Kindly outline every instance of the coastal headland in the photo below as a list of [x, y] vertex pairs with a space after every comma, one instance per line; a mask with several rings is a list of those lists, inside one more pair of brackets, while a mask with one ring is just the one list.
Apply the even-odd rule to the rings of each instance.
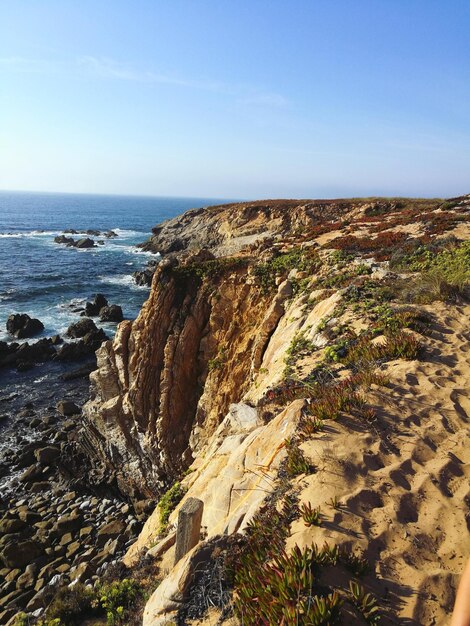
[[[0, 467], [13, 486], [2, 494], [0, 529], [0, 623], [16, 624], [176, 624], [379, 624], [448, 624], [458, 581], [468, 554], [470, 510], [468, 430], [470, 416], [469, 369], [470, 195], [449, 199], [365, 198], [337, 200], [267, 200], [198, 208], [157, 225], [141, 249], [162, 256], [145, 271], [151, 291], [137, 318], [119, 322], [115, 337], [99, 343], [89, 391], [83, 377], [66, 399], [77, 406], [48, 405], [46, 395], [33, 407], [23, 407], [12, 397], [21, 421], [19, 449], [4, 452]], [[199, 543], [175, 564], [175, 543], [179, 512], [192, 497], [204, 504]]]

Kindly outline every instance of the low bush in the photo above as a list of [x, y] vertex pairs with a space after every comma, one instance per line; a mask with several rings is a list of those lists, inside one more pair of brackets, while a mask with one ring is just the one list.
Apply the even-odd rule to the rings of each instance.
[[275, 288], [277, 277], [285, 275], [293, 269], [308, 272], [312, 272], [319, 269], [321, 262], [317, 252], [311, 246], [304, 249], [297, 247], [288, 252], [279, 254], [271, 258], [268, 262], [256, 265], [253, 271], [264, 292], [269, 292]]
[[171, 513], [182, 499], [187, 491], [183, 488], [179, 482], [175, 482], [172, 486], [161, 498], [159, 502], [160, 520], [160, 532], [167, 532], [169, 517]]
[[345, 354], [341, 359], [342, 363], [349, 367], [356, 369], [360, 369], [371, 366], [371, 364], [398, 359], [413, 360], [418, 358], [420, 350], [420, 343], [412, 334], [405, 333], [400, 330], [387, 335], [383, 343], [373, 343], [369, 334], [362, 336], [355, 342], [348, 345]]

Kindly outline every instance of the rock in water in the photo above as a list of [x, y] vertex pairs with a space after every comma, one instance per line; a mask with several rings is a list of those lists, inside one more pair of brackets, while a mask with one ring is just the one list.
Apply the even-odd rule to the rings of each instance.
[[91, 332], [97, 332], [98, 330], [93, 320], [86, 317], [77, 322], [70, 325], [66, 333], [69, 337], [74, 338], [81, 338]]
[[79, 239], [75, 244], [75, 248], [83, 249], [95, 247], [95, 244], [93, 240], [89, 238], [81, 238], [83, 239]]
[[[66, 237], [65, 235], [55, 236], [54, 241], [55, 243], [62, 244], [70, 246], [74, 246], [75, 244], [75, 240], [71, 237]], [[74, 230], [73, 234], [76, 234]]]
[[103, 307], [100, 311], [100, 320], [104, 322], [119, 322], [123, 321], [123, 314], [122, 309], [119, 305], [111, 304], [113, 305]]
[[44, 330], [44, 325], [39, 319], [33, 318], [26, 314], [13, 314], [8, 317], [6, 324], [7, 331], [14, 336], [20, 339], [34, 336]]
[[98, 316], [102, 308], [108, 306], [108, 302], [106, 298], [103, 294], [98, 293], [92, 302], [87, 302], [85, 308], [85, 314], [88, 316]]

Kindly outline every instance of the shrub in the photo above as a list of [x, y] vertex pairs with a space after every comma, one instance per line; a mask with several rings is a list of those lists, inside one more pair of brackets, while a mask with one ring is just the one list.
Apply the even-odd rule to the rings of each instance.
[[377, 260], [381, 261], [389, 259], [393, 252], [398, 246], [402, 246], [409, 236], [402, 232], [385, 231], [380, 233], [374, 238], [368, 237], [360, 238], [353, 235], [347, 235], [339, 237], [328, 243], [326, 247], [333, 248], [355, 254], [359, 253], [372, 254]]
[[137, 581], [127, 578], [120, 581], [115, 581], [111, 583], [100, 586], [97, 592], [98, 597], [96, 604], [105, 611], [108, 624], [112, 626], [128, 624], [127, 618], [131, 609], [139, 596], [143, 593], [140, 585]]
[[72, 587], [64, 587], [59, 589], [47, 610], [47, 626], [53, 626], [48, 624], [52, 620], [58, 620], [58, 624], [66, 626], [72, 626], [80, 623], [82, 619], [93, 612], [93, 592], [82, 584], [78, 583]]
[[292, 375], [297, 360], [306, 356], [317, 349], [313, 342], [305, 337], [305, 332], [297, 332], [294, 336], [290, 345], [286, 352], [285, 361], [284, 378]]
[[295, 269], [302, 271], [312, 272], [320, 267], [321, 262], [317, 252], [311, 247], [303, 249], [296, 247], [288, 252], [279, 254], [264, 264], [259, 264], [254, 267], [254, 274], [257, 278], [264, 292], [268, 292], [275, 288], [276, 281], [276, 277], [287, 274], [290, 270]]
[[315, 547], [301, 549], [296, 545], [290, 555], [283, 549], [273, 556], [272, 560], [258, 559], [249, 563], [245, 559], [242, 567], [237, 572], [235, 578], [235, 609], [243, 624], [251, 626], [282, 624], [326, 626], [335, 623], [338, 618], [342, 600], [336, 591], [322, 595], [319, 591], [314, 589], [315, 579], [314, 571], [319, 555]]
[[232, 271], [241, 267], [246, 267], [249, 261], [249, 259], [245, 257], [226, 257], [228, 258], [214, 259], [205, 261], [188, 263], [187, 265], [182, 265], [172, 268], [173, 273], [177, 276], [182, 277], [196, 277], [202, 280], [206, 277], [213, 278], [227, 271]]
[[417, 339], [413, 335], [400, 331], [389, 333], [384, 343], [378, 344], [373, 344], [369, 335], [365, 335], [361, 337], [354, 343], [348, 345], [345, 356], [341, 359], [346, 366], [358, 369], [376, 362], [383, 362], [396, 359], [412, 360], [418, 358], [420, 349], [420, 345]]
[[169, 517], [171, 513], [184, 496], [186, 492], [185, 488], [183, 488], [179, 482], [176, 482], [161, 498], [159, 502], [160, 518], [160, 531], [164, 533], [167, 529]]

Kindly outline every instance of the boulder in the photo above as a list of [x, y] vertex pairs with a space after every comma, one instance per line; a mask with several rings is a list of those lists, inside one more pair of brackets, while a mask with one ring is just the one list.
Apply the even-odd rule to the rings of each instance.
[[38, 569], [37, 564], [29, 564], [26, 568], [23, 574], [21, 574], [17, 580], [17, 589], [28, 589], [33, 588], [36, 582], [36, 577]]
[[54, 527], [58, 534], [62, 535], [69, 532], [74, 532], [78, 530], [82, 525], [83, 519], [81, 515], [77, 514], [71, 514], [69, 515], [64, 515], [59, 517]]
[[19, 519], [15, 518], [16, 519], [2, 519], [0, 522], [0, 534], [5, 535], [3, 534], [8, 534], [15, 533], [21, 531], [27, 527], [27, 524]]
[[120, 322], [124, 320], [123, 315], [122, 308], [118, 305], [113, 304], [108, 306], [103, 307], [100, 311], [100, 320], [104, 322]]
[[20, 339], [34, 336], [39, 333], [44, 329], [44, 326], [39, 319], [33, 318], [26, 314], [13, 314], [8, 317], [6, 324], [7, 331], [12, 335]]
[[113, 539], [124, 533], [126, 527], [124, 523], [120, 520], [113, 520], [99, 529], [97, 533], [97, 546], [102, 547], [109, 539]]
[[40, 544], [30, 539], [22, 541], [13, 541], [4, 546], [0, 553], [0, 559], [6, 567], [17, 568], [15, 567], [22, 568], [29, 564], [43, 554], [43, 550]]
[[[38, 462], [43, 465], [49, 465], [56, 461], [60, 455], [60, 451], [57, 447], [53, 446], [47, 446], [42, 448], [37, 449], [34, 454]], [[74, 406], [78, 409], [78, 407]]]
[[90, 316], [98, 316], [102, 308], [108, 306], [108, 302], [103, 294], [99, 293], [95, 295], [93, 302], [87, 302], [85, 306], [85, 315]]
[[148, 268], [134, 272], [133, 276], [137, 285], [150, 287], [152, 283], [153, 276], [155, 272], [156, 267], [148, 267]]
[[91, 332], [98, 331], [98, 330], [94, 322], [91, 318], [86, 317], [74, 323], [69, 326], [66, 333], [68, 337], [75, 338], [82, 338], [86, 335]]
[[[64, 235], [59, 235], [54, 238], [54, 242], [60, 244], [71, 246], [75, 245], [75, 240], [71, 237], [67, 237]], [[70, 231], [74, 234], [78, 234], [74, 231]], [[69, 231], [65, 231], [65, 232], [69, 232]]]
[[83, 238], [78, 240], [75, 244], [75, 247], [80, 249], [84, 249], [91, 248], [95, 247], [95, 242], [91, 239], [87, 237], [88, 238]]
[[65, 416], [80, 414], [81, 410], [74, 402], [66, 400], [61, 400], [63, 401], [58, 402], [57, 407], [56, 406], [58, 412]]

